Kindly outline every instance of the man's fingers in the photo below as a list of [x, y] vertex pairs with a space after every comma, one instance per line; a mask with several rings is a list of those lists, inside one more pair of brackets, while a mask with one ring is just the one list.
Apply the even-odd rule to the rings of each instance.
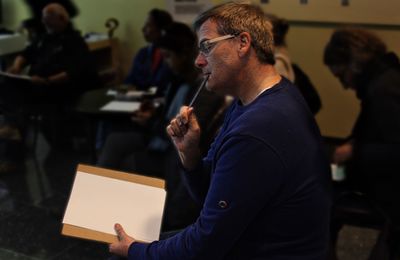
[[118, 237], [118, 241], [113, 243], [109, 245], [109, 251], [120, 256], [127, 257], [130, 245], [135, 242], [134, 238], [127, 235], [121, 225], [117, 223], [117, 224], [113, 225]]
[[166, 129], [168, 134], [172, 137], [175, 138], [179, 138], [184, 137], [187, 132], [191, 127], [191, 125], [197, 126], [197, 120], [193, 112], [193, 108], [185, 106], [181, 108], [180, 112], [176, 117], [172, 119]]
[[173, 137], [183, 137], [187, 130], [187, 129], [186, 125], [180, 123], [180, 122], [177, 118], [173, 118], [175, 119], [172, 119], [168, 127], [167, 128], [168, 133]]
[[190, 116], [193, 110], [194, 109], [186, 106], [182, 106], [184, 107], [181, 107], [180, 111], [176, 118], [179, 118], [179, 120], [181, 123], [181, 125], [187, 124], [189, 121]]

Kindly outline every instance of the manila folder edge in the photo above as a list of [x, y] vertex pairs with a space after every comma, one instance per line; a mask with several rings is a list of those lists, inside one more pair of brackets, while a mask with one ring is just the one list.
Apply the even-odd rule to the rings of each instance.
[[161, 227], [162, 216], [164, 208], [166, 193], [164, 189], [165, 185], [164, 180], [139, 175], [121, 172], [90, 166], [79, 164], [77, 170], [75, 179], [64, 216], [61, 234], [65, 235], [103, 242], [112, 243], [117, 241], [117, 237], [114, 230], [114, 223], [120, 223], [127, 233], [138, 241], [147, 242], [158, 240]]

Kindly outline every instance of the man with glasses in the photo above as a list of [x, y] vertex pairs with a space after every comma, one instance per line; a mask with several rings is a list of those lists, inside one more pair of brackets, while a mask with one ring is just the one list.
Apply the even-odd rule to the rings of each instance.
[[199, 143], [200, 129], [193, 108], [185, 106], [167, 128], [180, 156], [182, 166], [186, 171], [185, 178], [192, 195], [202, 204], [202, 210], [196, 222], [171, 238], [147, 244], [138, 242], [126, 234], [120, 225], [115, 226], [120, 241], [110, 245], [110, 251], [134, 259], [325, 259], [328, 237], [330, 200], [329, 191], [329, 168], [321, 144], [319, 130], [302, 96], [290, 82], [279, 75], [274, 68], [271, 26], [260, 8], [248, 4], [226, 3], [215, 7], [200, 15], [194, 24], [198, 34], [200, 50], [195, 62], [208, 80], [207, 88], [219, 94], [233, 95], [236, 99], [228, 111], [220, 131], [205, 158], [200, 157]]

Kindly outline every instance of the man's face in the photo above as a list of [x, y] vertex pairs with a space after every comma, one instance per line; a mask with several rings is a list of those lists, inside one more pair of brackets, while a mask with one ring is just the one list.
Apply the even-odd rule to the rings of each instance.
[[[226, 36], [223, 40], [220, 40], [210, 44], [208, 50], [203, 52], [201, 47], [200, 51], [195, 61], [195, 65], [201, 69], [204, 75], [210, 74], [210, 76], [206, 87], [210, 90], [223, 95], [228, 94], [235, 95], [234, 87], [234, 83], [237, 83], [238, 70], [240, 70], [240, 65], [235, 47], [237, 43], [235, 37]], [[217, 32], [217, 25], [214, 21], [207, 20], [200, 28], [198, 32], [199, 46], [203, 46], [206, 41], [223, 36]]]
[[58, 15], [53, 12], [47, 11], [46, 8], [43, 12], [42, 17], [42, 21], [45, 27], [46, 27], [46, 31], [49, 33], [56, 33], [62, 31], [65, 26], [65, 23], [60, 15]]

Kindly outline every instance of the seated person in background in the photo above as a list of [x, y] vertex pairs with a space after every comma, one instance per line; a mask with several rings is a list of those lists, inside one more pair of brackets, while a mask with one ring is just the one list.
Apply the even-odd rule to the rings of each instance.
[[23, 110], [26, 105], [37, 104], [48, 104], [67, 105], [74, 101], [75, 98], [89, 88], [98, 84], [97, 79], [97, 75], [87, 46], [85, 42], [78, 32], [73, 29], [69, 21], [69, 17], [64, 7], [58, 4], [49, 4], [43, 10], [42, 20], [46, 28], [46, 33], [30, 45], [19, 55], [15, 59], [8, 72], [15, 74], [21, 74], [25, 67], [29, 66], [28, 74], [31, 76], [31, 80], [20, 80], [7, 78], [0, 83], [0, 95], [2, 110], [4, 114], [6, 122], [12, 126], [23, 127]]
[[[155, 96], [164, 98], [167, 86], [170, 82], [172, 77], [172, 72], [163, 60], [162, 56], [159, 49], [154, 43], [160, 38], [162, 30], [167, 26], [168, 26], [173, 22], [171, 15], [166, 11], [158, 9], [152, 9], [149, 13], [142, 30], [144, 38], [149, 44], [145, 47], [141, 48], [135, 56], [132, 63], [131, 68], [124, 82], [124, 84], [132, 86], [139, 90], [149, 90], [150, 87], [157, 87]], [[105, 141], [110, 133], [126, 129], [127, 123], [124, 121], [111, 119], [100, 121], [97, 128], [96, 147], [100, 151], [103, 147]], [[131, 125], [129, 121], [127, 125]]]
[[75, 5], [71, 0], [25, 0], [26, 4], [29, 6], [33, 17], [23, 21], [23, 27], [28, 30], [29, 38], [32, 41], [36, 40], [37, 38], [46, 33], [46, 29], [43, 25], [42, 20], [42, 11], [45, 6], [51, 3], [57, 3], [63, 6], [67, 12], [70, 18], [74, 17], [78, 14], [78, 10]]
[[272, 14], [266, 14], [268, 20], [272, 23], [273, 27], [274, 43], [274, 54], [275, 62], [274, 66], [278, 73], [288, 79], [297, 86], [305, 99], [311, 111], [315, 116], [321, 108], [321, 101], [319, 96], [315, 88], [309, 78], [297, 64], [293, 64], [290, 58], [289, 52], [287, 48], [286, 40], [286, 36], [289, 29], [289, 25], [287, 21]]
[[[362, 190], [389, 215], [396, 226], [400, 228], [400, 205], [398, 201], [400, 197], [400, 107], [400, 65], [398, 57], [393, 53], [387, 51], [385, 44], [377, 36], [363, 29], [351, 28], [335, 30], [325, 48], [324, 61], [331, 71], [340, 81], [344, 88], [354, 90], [361, 103], [361, 110], [352, 132], [346, 143], [336, 148], [333, 157], [333, 162], [340, 164], [346, 164], [346, 175], [349, 188], [353, 190]], [[392, 235], [392, 244], [400, 245], [398, 233], [396, 238]]]
[[134, 85], [138, 90], [147, 90], [153, 86], [157, 86], [157, 95], [162, 96], [171, 78], [171, 73], [163, 59], [159, 49], [153, 44], [161, 37], [161, 31], [170, 24], [172, 23], [172, 17], [168, 12], [157, 9], [152, 9], [149, 13], [146, 21], [142, 29], [143, 35], [146, 41], [149, 45], [140, 49], [135, 56], [130, 70], [124, 82], [126, 84]]

